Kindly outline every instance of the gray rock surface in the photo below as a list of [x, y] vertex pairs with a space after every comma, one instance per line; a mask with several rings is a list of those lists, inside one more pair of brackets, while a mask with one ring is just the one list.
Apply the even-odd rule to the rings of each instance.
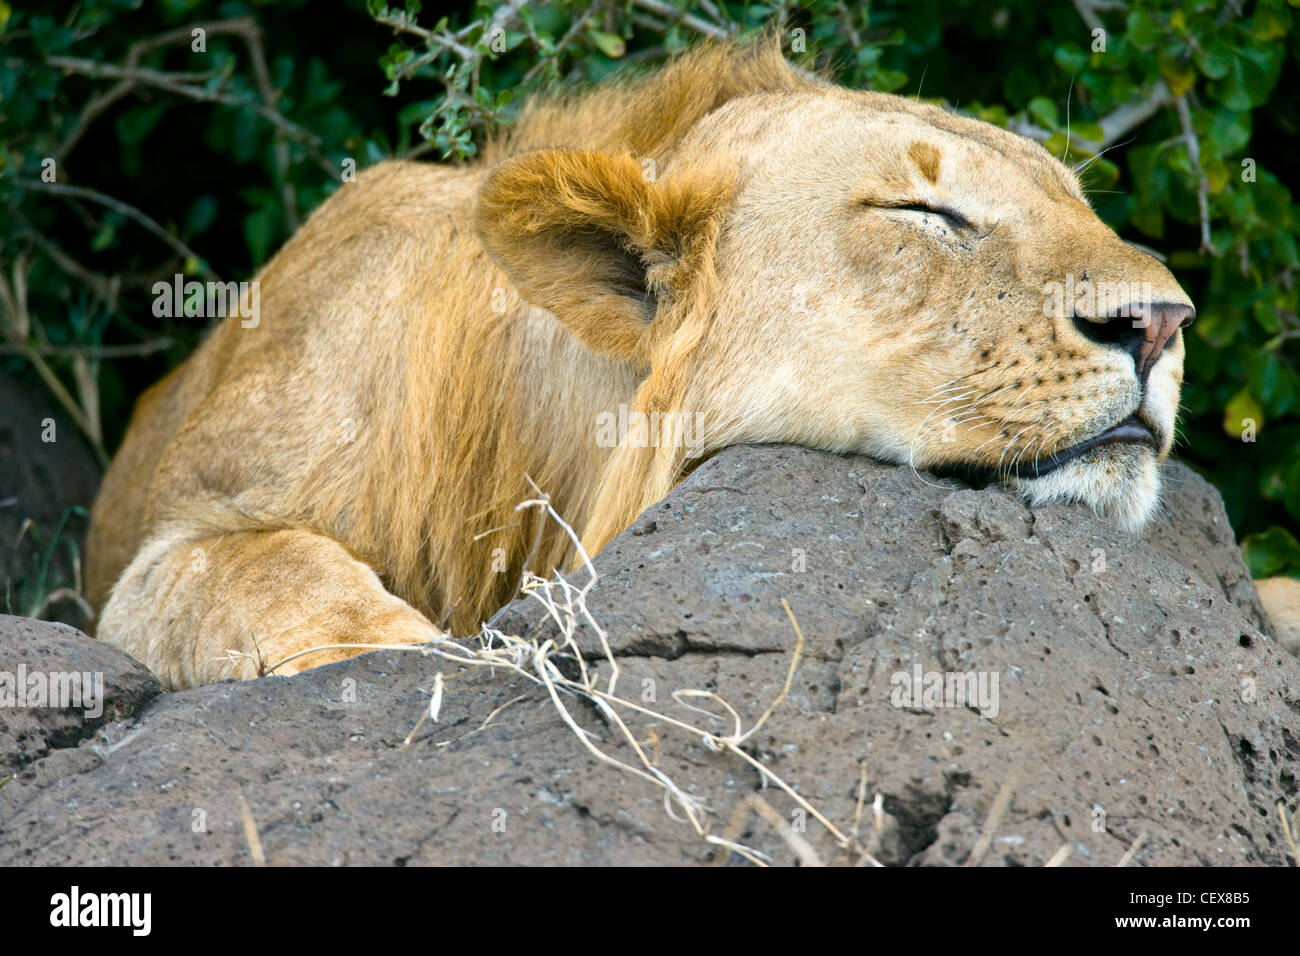
[[[1000, 790], [1009, 784], [1012, 798], [993, 830], [983, 865], [1041, 865], [1067, 846], [1071, 865], [1114, 865], [1141, 836], [1132, 864], [1284, 865], [1287, 857], [1275, 804], [1296, 808], [1300, 752], [1300, 664], [1271, 640], [1216, 492], [1188, 469], [1171, 465], [1166, 521], [1141, 539], [1118, 532], [1077, 505], [1029, 509], [1001, 488], [976, 490], [860, 459], [779, 446], [732, 448], [706, 463], [596, 558], [601, 579], [587, 601], [620, 663], [620, 694], [683, 721], [707, 721], [673, 702], [674, 689], [704, 689], [724, 697], [750, 726], [780, 694], [796, 639], [780, 599], [789, 601], [807, 640], [790, 692], [745, 747], [845, 834], [853, 829], [865, 769], [862, 841], [886, 864], [953, 865], [967, 861]], [[560, 719], [544, 691], [509, 671], [472, 671], [416, 653], [384, 650], [300, 675], [154, 696], [98, 727], [20, 751], [15, 776], [0, 793], [0, 863], [247, 863], [252, 858], [239, 807], [246, 800], [268, 863], [383, 864], [461, 863], [681, 864], [713, 861], [715, 850], [664, 811], [662, 790], [598, 761]], [[700, 737], [658, 719], [636, 718], [632, 729], [663, 772], [710, 805], [710, 828], [789, 864], [797, 859], [790, 831], [749, 810], [757, 794], [827, 863], [852, 862], [821, 826], [740, 757], [707, 749]], [[920, 671], [997, 676], [998, 696], [983, 712], [954, 700], [895, 701], [896, 674]], [[493, 625], [522, 635], [555, 633], [538, 605], [526, 599], [498, 613]], [[574, 718], [618, 760], [636, 759], [594, 707], [570, 700]], [[46, 638], [12, 639], [0, 628], [0, 671], [38, 656]], [[446, 683], [439, 723], [426, 722], [405, 745], [441, 670]], [[581, 644], [599, 658], [596, 635], [580, 630]], [[878, 793], [882, 804], [878, 833], [871, 804]], [[14, 717], [0, 711], [0, 738]]]
[[[68, 625], [0, 614], [0, 779], [54, 752], [76, 747], [110, 722], [131, 719], [163, 692], [160, 684], [146, 667], [115, 647], [95, 641]], [[46, 684], [49, 675], [83, 675], [88, 673], [102, 678], [98, 685], [92, 680], [92, 699], [84, 700], [78, 709], [21, 705], [31, 700], [34, 686]], [[13, 701], [6, 700], [6, 692], [15, 694]], [[23, 700], [18, 699], [20, 675]]]

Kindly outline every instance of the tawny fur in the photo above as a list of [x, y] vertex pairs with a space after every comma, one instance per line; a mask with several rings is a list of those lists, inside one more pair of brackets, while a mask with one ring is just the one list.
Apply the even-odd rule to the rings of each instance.
[[1271, 619], [1277, 640], [1287, 651], [1300, 657], [1300, 580], [1287, 577], [1274, 577], [1257, 581], [1258, 594]]
[[[1163, 447], [1096, 453], [1023, 487], [1026, 494], [1083, 500], [1135, 527], [1156, 507], [1158, 458], [1169, 452], [1182, 372], [1181, 333], [1171, 341], [1142, 392], [1131, 357], [1083, 337], [1065, 317], [1044, 315], [1043, 284], [1082, 271], [1101, 281], [1150, 282], [1157, 300], [1191, 304], [1163, 265], [1119, 240], [1089, 209], [1074, 175], [1035, 144], [1002, 130], [896, 97], [843, 90], [786, 63], [773, 43], [701, 46], [648, 78], [531, 104], [514, 131], [488, 145], [483, 161], [460, 167], [387, 161], [365, 172], [328, 199], [260, 274], [260, 322], [250, 329], [232, 315], [189, 360], [143, 395], [94, 509], [87, 561], [91, 600], [104, 606], [97, 633], [146, 662], [170, 688], [259, 673], [263, 666], [320, 645], [347, 646], [294, 658], [279, 674], [336, 660], [364, 647], [469, 632], [514, 594], [524, 565], [545, 574], [571, 559], [564, 536], [514, 506], [541, 487], [594, 553], [672, 488], [693, 460], [734, 442], [787, 441], [925, 466], [965, 462], [996, 468], [1075, 444], [1141, 407]], [[701, 443], [598, 442], [596, 420], [619, 409], [700, 416]], [[922, 200], [957, 206], [972, 225], [970, 233], [890, 207]]]

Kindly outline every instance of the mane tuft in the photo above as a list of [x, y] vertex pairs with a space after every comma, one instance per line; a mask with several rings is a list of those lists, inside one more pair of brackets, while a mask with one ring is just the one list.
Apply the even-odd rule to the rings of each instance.
[[770, 31], [748, 38], [700, 43], [682, 52], [649, 74], [612, 79], [587, 90], [538, 95], [528, 102], [515, 126], [490, 140], [483, 155], [490, 164], [526, 150], [553, 147], [621, 152], [664, 159], [697, 121], [732, 100], [751, 94], [770, 92], [803, 92], [825, 87], [827, 79], [785, 60], [778, 35]]

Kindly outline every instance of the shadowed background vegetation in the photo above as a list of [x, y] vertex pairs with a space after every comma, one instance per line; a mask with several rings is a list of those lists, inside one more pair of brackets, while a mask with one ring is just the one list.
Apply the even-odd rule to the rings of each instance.
[[[463, 162], [494, 124], [508, 124], [528, 91], [652, 66], [698, 38], [775, 27], [792, 58], [829, 68], [846, 85], [921, 97], [1030, 135], [1068, 162], [1080, 164], [1095, 208], [1126, 238], [1161, 253], [1199, 307], [1189, 335], [1183, 428], [1177, 453], [1220, 487], [1254, 574], [1300, 573], [1300, 334], [1296, 212], [1288, 184], [1295, 181], [1300, 87], [1300, 0], [910, 0], [791, 3], [655, 0], [534, 3], [388, 4], [380, 0], [227, 0], [89, 0], [73, 5], [0, 2], [0, 358], [6, 372], [46, 396], [102, 463], [114, 451], [138, 393], [184, 358], [206, 330], [207, 319], [154, 316], [152, 285], [179, 273], [196, 280], [249, 278], [349, 171], [394, 155]], [[49, 557], [65, 525], [85, 521], [76, 512], [26, 538], [29, 553], [14, 611], [41, 610], [42, 594], [76, 582], [56, 580]]]

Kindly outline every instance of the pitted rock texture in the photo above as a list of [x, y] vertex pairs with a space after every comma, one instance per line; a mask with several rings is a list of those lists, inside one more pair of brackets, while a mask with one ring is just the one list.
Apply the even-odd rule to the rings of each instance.
[[[58, 750], [74, 747], [93, 736], [104, 724], [134, 716], [163, 691], [160, 684], [147, 668], [115, 647], [92, 640], [71, 626], [0, 614], [0, 779]], [[66, 675], [67, 680], [89, 674], [92, 681], [77, 680], [79, 686], [90, 686], [93, 695], [78, 708], [22, 706], [35, 700], [35, 688], [48, 686], [50, 675]]]
[[[999, 790], [1013, 788], [982, 865], [1041, 865], [1067, 847], [1066, 865], [1113, 865], [1142, 837], [1131, 864], [1287, 865], [1276, 803], [1295, 811], [1300, 763], [1300, 665], [1271, 639], [1216, 492], [1188, 469], [1171, 465], [1165, 519], [1142, 539], [1117, 531], [1079, 505], [1029, 509], [1004, 489], [975, 489], [862, 459], [775, 446], [731, 448], [708, 461], [601, 553], [588, 604], [619, 663], [619, 695], [688, 723], [708, 722], [672, 699], [676, 689], [709, 690], [728, 700], [749, 727], [779, 695], [796, 640], [781, 600], [787, 600], [807, 640], [788, 695], [744, 747], [846, 835], [856, 823], [863, 843], [885, 864], [951, 865], [967, 863]], [[268, 863], [733, 864], [664, 812], [662, 790], [600, 762], [563, 723], [543, 690], [506, 671], [471, 673], [416, 652], [381, 651], [300, 675], [169, 694], [21, 767], [0, 794], [0, 863], [249, 863], [238, 798], [247, 799]], [[793, 825], [824, 863], [854, 862], [821, 825], [746, 762], [667, 722], [623, 713], [661, 771], [710, 804], [709, 827], [787, 864], [797, 861], [788, 832], [740, 806], [756, 794]], [[999, 693], [980, 702], [899, 698], [900, 674], [971, 674]], [[498, 613], [492, 625], [521, 635], [553, 636], [556, 625], [527, 597]], [[635, 763], [635, 756], [592, 705], [568, 699], [569, 712], [613, 757]], [[441, 670], [446, 683], [439, 723], [426, 722], [405, 745]], [[608, 677], [596, 634], [579, 629], [592, 668]], [[878, 793], [884, 803], [878, 833], [871, 804]]]

